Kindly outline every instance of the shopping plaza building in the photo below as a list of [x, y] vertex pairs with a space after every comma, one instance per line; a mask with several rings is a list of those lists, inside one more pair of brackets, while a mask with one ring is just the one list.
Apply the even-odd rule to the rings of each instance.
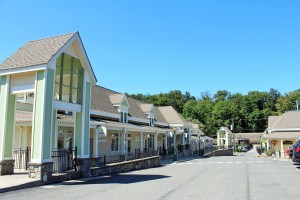
[[[67, 34], [28, 42], [0, 65], [0, 175], [13, 174], [16, 169], [28, 170], [30, 177], [37, 177], [46, 182], [53, 172], [70, 170], [74, 167], [81, 172], [83, 177], [88, 175], [89, 167], [102, 159], [108, 162], [118, 158], [118, 161], [134, 159], [143, 155], [168, 155], [189, 152], [193, 128], [192, 124], [187, 121], [171, 106], [159, 107], [133, 99], [121, 93], [96, 85], [97, 80], [81, 39], [79, 32]], [[63, 161], [60, 158], [62, 154], [67, 155], [69, 160]]]

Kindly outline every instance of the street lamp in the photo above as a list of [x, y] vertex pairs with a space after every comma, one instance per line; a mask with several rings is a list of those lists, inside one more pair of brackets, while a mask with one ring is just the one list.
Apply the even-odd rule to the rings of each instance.
[[199, 134], [199, 156], [201, 156], [201, 134]]
[[174, 147], [173, 145], [174, 151], [174, 156], [173, 160], [176, 161], [177, 161], [177, 156], [176, 141], [176, 127], [173, 127], [174, 134], [173, 137], [173, 141]]

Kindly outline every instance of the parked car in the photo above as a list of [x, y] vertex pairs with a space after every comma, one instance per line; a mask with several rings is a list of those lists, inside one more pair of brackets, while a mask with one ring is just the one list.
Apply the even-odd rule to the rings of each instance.
[[292, 146], [295, 147], [293, 149], [293, 153], [292, 160], [293, 162], [297, 162], [300, 163], [300, 141], [296, 142], [298, 143], [294, 143], [296, 144]]
[[292, 159], [293, 155], [293, 151], [295, 144], [294, 144], [290, 147], [289, 148], [289, 153], [288, 154], [290, 159]]
[[241, 150], [245, 152], [249, 151], [251, 149], [250, 145], [244, 145]]

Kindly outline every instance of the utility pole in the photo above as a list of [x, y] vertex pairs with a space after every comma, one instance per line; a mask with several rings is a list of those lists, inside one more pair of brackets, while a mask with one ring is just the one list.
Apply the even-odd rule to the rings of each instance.
[[234, 118], [230, 119], [232, 120], [231, 129], [231, 131], [233, 135], [233, 148], [235, 152], [235, 140], [234, 127]]

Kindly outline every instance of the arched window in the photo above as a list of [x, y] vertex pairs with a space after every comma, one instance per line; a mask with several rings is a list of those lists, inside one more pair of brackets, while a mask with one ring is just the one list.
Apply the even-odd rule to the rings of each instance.
[[73, 57], [65, 53], [62, 54], [62, 55], [58, 57], [56, 64], [56, 68], [55, 85], [54, 99], [61, 101], [72, 103], [82, 104], [83, 91], [82, 93], [83, 83], [84, 71], [81, 64], [79, 59]]

